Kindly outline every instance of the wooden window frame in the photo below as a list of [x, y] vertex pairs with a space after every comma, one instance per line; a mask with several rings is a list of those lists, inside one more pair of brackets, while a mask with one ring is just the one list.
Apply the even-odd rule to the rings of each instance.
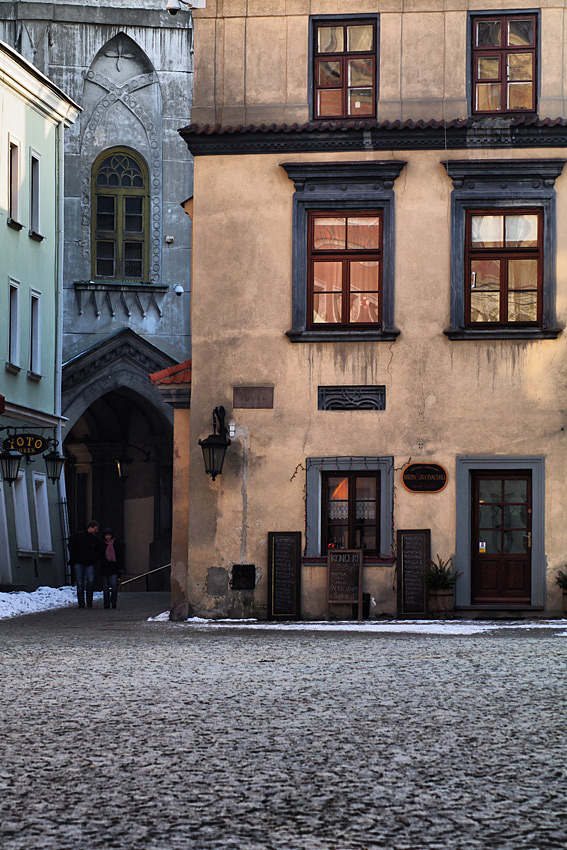
[[29, 346], [29, 374], [37, 376], [41, 376], [41, 293], [36, 290], [30, 290], [30, 321], [29, 325], [30, 329]]
[[[336, 210], [309, 211], [308, 216], [308, 327], [314, 331], [321, 328], [356, 329], [380, 328], [382, 324], [382, 303], [383, 243], [384, 220], [382, 210]], [[314, 244], [314, 222], [319, 217], [334, 217], [347, 219], [347, 228], [349, 218], [378, 218], [380, 233], [378, 249], [315, 249]], [[350, 322], [350, 262], [357, 258], [379, 263], [378, 294], [378, 318], [376, 322]], [[323, 261], [333, 261], [342, 263], [342, 323], [313, 322], [314, 306], [314, 263]]]
[[29, 158], [29, 167], [30, 181], [29, 190], [30, 194], [29, 235], [33, 238], [40, 238], [41, 230], [41, 217], [40, 213], [41, 207], [41, 155], [35, 150], [30, 147]]
[[7, 221], [9, 225], [18, 230], [22, 228], [20, 221], [21, 207], [21, 188], [20, 184], [21, 174], [21, 143], [13, 137], [9, 135], [8, 146], [8, 217]]
[[[376, 17], [356, 17], [347, 16], [338, 18], [322, 18], [314, 19], [312, 23], [312, 53], [313, 57], [312, 68], [313, 116], [315, 120], [368, 120], [376, 117], [377, 111], [378, 52], [378, 22]], [[373, 65], [372, 78], [372, 112], [363, 114], [349, 114], [348, 107], [348, 92], [350, 88], [348, 84], [347, 63], [350, 58], [370, 59]], [[370, 51], [346, 51], [346, 27], [358, 25], [368, 25], [373, 27], [373, 45]], [[344, 33], [344, 50], [339, 52], [318, 52], [318, 30], [325, 27], [343, 27]], [[342, 84], [336, 87], [320, 86], [318, 82], [318, 67], [320, 63], [326, 61], [340, 61]], [[320, 114], [318, 108], [318, 92], [327, 90], [341, 90], [341, 111], [334, 114]]]
[[[470, 208], [466, 210], [465, 280], [465, 306], [466, 324], [468, 328], [505, 327], [541, 327], [543, 320], [543, 269], [544, 217], [543, 210], [539, 207], [503, 208], [493, 207], [480, 209]], [[472, 217], [478, 215], [492, 215], [504, 217], [523, 214], [538, 216], [538, 242], [537, 247], [522, 248], [501, 246], [492, 248], [484, 247], [477, 248], [472, 246]], [[470, 271], [471, 261], [476, 260], [491, 259], [500, 261], [500, 322], [473, 322], [471, 318], [471, 275]], [[536, 259], [538, 264], [537, 283], [537, 318], [533, 321], [509, 321], [508, 316], [508, 262], [514, 259]]]
[[[95, 161], [92, 171], [92, 205], [91, 216], [92, 222], [91, 233], [92, 279], [96, 281], [121, 281], [131, 283], [148, 282], [149, 275], [149, 172], [145, 162], [138, 153], [128, 148], [107, 148]], [[115, 155], [124, 155], [134, 160], [141, 170], [143, 178], [143, 187], [101, 186], [97, 185], [97, 175], [104, 161]], [[142, 232], [125, 230], [126, 198], [142, 197]], [[140, 277], [125, 275], [125, 243], [142, 244], [142, 273]], [[111, 197], [114, 201], [114, 230], [105, 230], [97, 228], [98, 199], [102, 197]], [[114, 275], [97, 274], [98, 243], [108, 243], [113, 245]]]
[[327, 483], [330, 477], [342, 477], [348, 479], [348, 525], [347, 529], [348, 539], [343, 548], [350, 549], [357, 548], [356, 543], [356, 478], [374, 478], [376, 487], [376, 513], [374, 525], [375, 529], [376, 547], [372, 549], [363, 549], [364, 555], [377, 556], [380, 551], [380, 473], [376, 471], [345, 471], [337, 470], [335, 471], [327, 471], [322, 473], [322, 489], [321, 546], [322, 554], [330, 547], [328, 515], [328, 488]]
[[[471, 17], [472, 28], [471, 49], [472, 67], [471, 71], [472, 91], [472, 114], [481, 116], [519, 114], [531, 114], [536, 112], [537, 106], [537, 93], [539, 69], [538, 64], [538, 51], [539, 39], [538, 14], [533, 12], [494, 15], [489, 12], [484, 14], [478, 14]], [[534, 42], [532, 46], [500, 46], [476, 47], [477, 25], [481, 22], [501, 22], [503, 34], [507, 31], [508, 21], [529, 19], [533, 21]], [[507, 87], [509, 81], [507, 77], [508, 57], [517, 53], [531, 53], [533, 57], [532, 98], [531, 108], [527, 109], [509, 108]], [[487, 82], [499, 83], [501, 88], [501, 109], [477, 110], [477, 85]], [[492, 79], [478, 79], [478, 61], [480, 57], [498, 58], [500, 64], [498, 76]]]

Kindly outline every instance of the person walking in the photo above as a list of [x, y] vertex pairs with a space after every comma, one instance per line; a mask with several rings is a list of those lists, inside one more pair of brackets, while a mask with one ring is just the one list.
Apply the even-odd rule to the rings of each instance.
[[86, 596], [86, 607], [91, 608], [93, 604], [93, 592], [95, 565], [104, 555], [104, 544], [98, 535], [99, 529], [99, 523], [95, 520], [91, 520], [86, 529], [73, 535], [69, 541], [69, 563], [74, 569], [77, 590], [78, 608], [85, 608], [85, 594]]
[[100, 569], [102, 578], [103, 590], [104, 608], [110, 608], [110, 604], [114, 610], [117, 606], [118, 584], [118, 579], [123, 568], [124, 554], [123, 545], [117, 541], [111, 528], [105, 528], [104, 533], [104, 543], [105, 549], [101, 563]]

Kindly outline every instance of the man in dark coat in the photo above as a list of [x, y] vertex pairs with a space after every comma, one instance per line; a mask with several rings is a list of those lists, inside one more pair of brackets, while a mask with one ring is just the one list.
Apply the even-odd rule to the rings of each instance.
[[99, 523], [91, 519], [86, 530], [78, 532], [71, 537], [69, 543], [69, 562], [74, 568], [77, 590], [78, 608], [85, 608], [85, 590], [86, 592], [86, 604], [88, 608], [92, 608], [95, 564], [101, 559], [104, 553], [104, 544], [98, 535], [99, 529]]

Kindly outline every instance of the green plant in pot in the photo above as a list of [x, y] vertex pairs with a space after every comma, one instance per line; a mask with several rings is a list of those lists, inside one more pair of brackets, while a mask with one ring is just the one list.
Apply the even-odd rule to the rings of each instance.
[[560, 570], [556, 573], [555, 581], [559, 588], [561, 588], [563, 597], [562, 610], [564, 616], [567, 616], [567, 572]]
[[437, 618], [445, 618], [454, 614], [454, 587], [461, 574], [453, 569], [453, 558], [443, 559], [437, 554], [437, 562], [431, 561], [425, 571], [425, 582], [428, 593], [428, 609], [430, 616]]

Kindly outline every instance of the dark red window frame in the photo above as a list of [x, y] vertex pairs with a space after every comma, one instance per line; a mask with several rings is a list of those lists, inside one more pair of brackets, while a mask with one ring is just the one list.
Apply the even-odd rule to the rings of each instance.
[[[308, 325], [310, 329], [335, 328], [364, 329], [381, 327], [382, 321], [383, 230], [384, 226], [382, 210], [345, 210], [315, 211], [309, 213], [308, 234]], [[319, 218], [334, 218], [332, 217], [349, 219], [374, 218], [379, 220], [379, 240], [377, 249], [315, 249], [314, 244], [315, 221]], [[315, 266], [316, 262], [333, 262], [342, 265], [341, 314], [341, 322], [314, 321], [315, 283]], [[351, 290], [351, 263], [365, 260], [378, 263], [377, 290], [368, 290], [369, 295], [377, 294], [375, 306], [377, 313], [376, 321], [350, 321], [350, 297], [356, 290]]]
[[[326, 554], [327, 548], [343, 548], [347, 549], [362, 548], [365, 555], [377, 555], [380, 551], [380, 473], [376, 471], [346, 471], [339, 470], [322, 472], [322, 537], [321, 554]], [[375, 514], [373, 526], [375, 537], [375, 547], [364, 548], [362, 544], [362, 531], [363, 523], [356, 516], [356, 480], [361, 478], [372, 479], [375, 483]], [[329, 500], [328, 496], [329, 482], [331, 478], [344, 479], [348, 480], [348, 519], [344, 526], [344, 533], [338, 525], [333, 526], [329, 520]], [[357, 536], [357, 531], [361, 532]]]
[[[485, 16], [479, 15], [472, 18], [472, 113], [477, 115], [531, 113], [536, 112], [537, 82], [538, 77], [537, 58], [538, 34], [538, 15], [531, 13], [519, 13], [511, 15]], [[532, 21], [533, 44], [509, 44], [508, 33], [508, 26], [511, 21]], [[531, 102], [518, 107], [509, 105], [509, 83], [531, 83]], [[478, 45], [479, 35], [479, 28], [481, 24], [492, 25], [500, 24], [501, 30], [500, 44], [490, 44]], [[492, 85], [500, 90], [500, 104], [481, 108], [478, 104], [481, 94], [479, 87]], [[531, 54], [531, 78], [522, 75], [519, 67], [512, 71], [512, 77], [508, 78], [509, 57], [518, 57], [517, 61], [521, 64], [521, 57], [526, 54]], [[480, 62], [486, 60], [484, 73], [480, 72]], [[488, 70], [491, 65], [494, 70], [493, 74]]]
[[[522, 207], [520, 208], [495, 208], [469, 209], [466, 213], [465, 297], [466, 309], [466, 323], [468, 327], [476, 328], [483, 327], [541, 327], [543, 318], [543, 246], [544, 214], [542, 208]], [[498, 247], [472, 246], [472, 217], [484, 215], [510, 217], [521, 215], [538, 216], [537, 246], [529, 247], [510, 247], [505, 244]], [[473, 321], [472, 312], [473, 291], [477, 286], [477, 282], [473, 277], [473, 267], [476, 261], [499, 261], [499, 321]], [[514, 320], [509, 318], [509, 293], [514, 292], [535, 292], [537, 303], [536, 317], [532, 320]], [[515, 286], [511, 286], [510, 281], [511, 275], [510, 262], [514, 260], [535, 260], [537, 264], [537, 277], [534, 288]], [[497, 290], [484, 289], [485, 292]]]
[[[314, 119], [367, 119], [376, 117], [377, 85], [377, 23], [375, 19], [342, 19], [319, 21], [314, 24], [313, 33], [314, 42], [313, 91], [314, 96], [313, 111]], [[349, 109], [349, 92], [362, 87], [355, 84], [349, 86], [349, 62], [360, 60], [371, 65], [371, 95], [370, 106], [366, 109]], [[371, 50], [348, 50], [347, 33], [348, 27], [371, 26], [373, 34]], [[319, 29], [331, 27], [342, 28], [343, 34], [343, 49], [334, 51], [319, 50]], [[319, 104], [319, 93], [334, 92], [340, 93], [340, 109], [325, 111]], [[332, 63], [335, 73], [338, 65], [338, 79], [333, 79], [329, 73], [325, 73], [325, 67], [329, 67], [328, 63]]]

